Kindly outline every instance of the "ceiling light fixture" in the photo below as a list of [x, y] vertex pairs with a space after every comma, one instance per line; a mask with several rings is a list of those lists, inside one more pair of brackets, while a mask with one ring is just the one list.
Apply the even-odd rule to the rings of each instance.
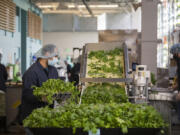
[[[114, 5], [110, 4], [112, 5], [89, 5], [90, 8], [118, 8], [120, 6], [117, 4], [112, 4]], [[85, 5], [79, 5], [76, 7], [81, 8], [86, 8]], [[75, 8], [75, 5], [69, 5], [66, 7], [71, 8]]]
[[53, 4], [50, 3], [48, 4], [38, 4], [36, 5], [40, 8], [57, 8], [59, 5], [59, 3], [51, 3]]
[[77, 6], [73, 5], [67, 5], [68, 8], [75, 8]]
[[120, 6], [117, 4], [113, 4], [115, 5], [90, 5], [91, 8], [116, 8]]

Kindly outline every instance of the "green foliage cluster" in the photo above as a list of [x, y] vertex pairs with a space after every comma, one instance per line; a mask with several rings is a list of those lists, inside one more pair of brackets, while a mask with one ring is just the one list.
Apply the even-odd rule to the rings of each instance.
[[54, 99], [54, 94], [63, 93], [67, 92], [72, 94], [72, 98], [69, 103], [68, 103], [53, 109], [48, 107], [42, 108], [37, 109], [32, 112], [23, 122], [24, 127], [35, 128], [73, 128], [74, 133], [77, 128], [83, 128], [84, 131], [91, 131], [95, 134], [98, 128], [121, 128], [123, 133], [127, 133], [129, 128], [163, 128], [167, 126], [161, 116], [152, 106], [136, 104], [132, 104], [127, 102], [127, 98], [124, 87], [118, 84], [105, 83], [99, 84], [95, 84], [93, 83], [88, 86], [84, 92], [84, 94], [82, 97], [82, 104], [78, 105], [73, 102], [75, 98], [79, 94], [78, 90], [74, 87], [73, 83], [65, 83], [64, 81], [51, 79], [44, 83], [43, 83], [42, 87], [34, 87], [34, 95], [40, 97], [46, 96], [48, 100], [48, 103], [52, 103]]
[[60, 94], [68, 93], [72, 94], [71, 99], [71, 100], [75, 100], [75, 98], [79, 93], [77, 89], [74, 85], [74, 84], [69, 82], [65, 82], [59, 79], [50, 79], [48, 80], [41, 85], [43, 86], [39, 87], [33, 86], [34, 92], [33, 90], [33, 94], [39, 98], [41, 101], [42, 97], [46, 97], [48, 104], [52, 104], [54, 102], [52, 101], [56, 99], [56, 94], [58, 94], [62, 93]]
[[103, 83], [102, 84], [98, 83], [92, 83], [94, 84], [90, 84], [85, 90], [82, 97], [82, 104], [98, 104], [113, 103], [111, 102], [118, 103], [124, 103], [128, 101], [128, 98], [125, 92], [125, 90], [124, 86], [118, 85], [120, 84]]
[[151, 73], [151, 81], [153, 85], [155, 85], [157, 80], [156, 81], [155, 74]]
[[[97, 51], [91, 51], [88, 56], [88, 58], [91, 62], [88, 64], [88, 68], [91, 69], [88, 71], [88, 75], [91, 77], [97, 77], [108, 78], [107, 73], [114, 75], [118, 75], [117, 76], [122, 78], [124, 73], [123, 69], [124, 67], [124, 63], [121, 63], [124, 61], [123, 57], [123, 50], [119, 48], [115, 48], [114, 50], [104, 51], [103, 50]], [[122, 59], [122, 61], [119, 59], [116, 58], [118, 57]]]
[[118, 104], [113, 103], [109, 104], [99, 104], [93, 105], [95, 104], [86, 105], [88, 104], [83, 104], [79, 106], [74, 104], [68, 105], [54, 109], [47, 108], [41, 108], [33, 111], [33, 112], [28, 118], [23, 121], [25, 127], [36, 128], [44, 128], [48, 127], [63, 128], [73, 128], [75, 132], [76, 127], [77, 128], [83, 128], [84, 131], [90, 131], [90, 130], [94, 133], [96, 133], [97, 129], [100, 128], [121, 128], [123, 133], [127, 133], [128, 132], [128, 128], [162, 128], [167, 126], [164, 122], [162, 118], [159, 114], [153, 107], [145, 105], [140, 105], [136, 104], [126, 103]]

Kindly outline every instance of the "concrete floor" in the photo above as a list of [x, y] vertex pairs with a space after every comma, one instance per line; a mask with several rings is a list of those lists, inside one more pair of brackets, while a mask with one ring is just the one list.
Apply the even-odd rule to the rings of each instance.
[[180, 125], [174, 125], [176, 126], [172, 126], [172, 135], [180, 135]]

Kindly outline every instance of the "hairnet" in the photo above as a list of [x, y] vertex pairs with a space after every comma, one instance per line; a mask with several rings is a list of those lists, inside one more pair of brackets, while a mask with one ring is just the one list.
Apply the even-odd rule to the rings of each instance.
[[58, 51], [55, 45], [51, 44], [47, 44], [49, 45], [46, 45], [38, 51], [35, 55], [36, 58], [51, 58], [57, 56], [58, 56]]

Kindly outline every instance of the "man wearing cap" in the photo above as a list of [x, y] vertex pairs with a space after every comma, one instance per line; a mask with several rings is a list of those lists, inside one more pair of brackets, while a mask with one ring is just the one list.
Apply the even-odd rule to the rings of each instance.
[[38, 108], [43, 107], [48, 104], [44, 102], [39, 101], [33, 94], [33, 91], [32, 86], [36, 86], [38, 87], [42, 86], [42, 83], [47, 81], [49, 79], [57, 79], [58, 77], [58, 73], [55, 67], [54, 66], [57, 62], [58, 61], [57, 58], [58, 52], [56, 46], [54, 45], [48, 44], [50, 45], [46, 45], [41, 49], [37, 52], [35, 56], [36, 56], [37, 60], [24, 74], [22, 79], [23, 81], [22, 101], [21, 110], [21, 116], [20, 121], [24, 120], [33, 110]]

